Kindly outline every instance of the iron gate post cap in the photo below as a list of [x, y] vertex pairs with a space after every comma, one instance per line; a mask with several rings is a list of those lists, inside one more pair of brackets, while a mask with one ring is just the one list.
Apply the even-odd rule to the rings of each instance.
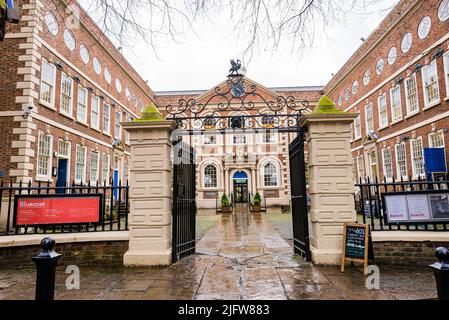
[[436, 271], [449, 271], [449, 251], [447, 248], [443, 247], [439, 247], [438, 249], [437, 247], [435, 254], [439, 261], [439, 262], [432, 264], [430, 267]]
[[55, 246], [56, 242], [55, 238], [53, 237], [47, 237], [42, 240], [40, 244], [42, 251], [36, 256], [32, 258], [36, 263], [43, 260], [49, 260], [58, 259], [61, 255], [57, 253], [53, 250]]

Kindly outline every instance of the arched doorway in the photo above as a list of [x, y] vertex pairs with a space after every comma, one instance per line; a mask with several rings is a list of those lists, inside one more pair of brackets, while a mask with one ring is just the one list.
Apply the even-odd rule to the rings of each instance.
[[237, 203], [248, 203], [249, 192], [248, 191], [248, 176], [246, 172], [243, 171], [239, 171], [234, 174], [233, 179], [233, 194], [234, 202]]

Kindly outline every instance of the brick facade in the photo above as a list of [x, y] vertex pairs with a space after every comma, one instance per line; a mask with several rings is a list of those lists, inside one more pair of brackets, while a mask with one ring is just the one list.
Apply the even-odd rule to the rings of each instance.
[[[0, 57], [3, 71], [0, 76], [0, 123], [4, 146], [0, 155], [0, 170], [15, 182], [44, 181], [56, 182], [55, 170], [65, 161], [69, 164], [64, 179], [67, 183], [109, 180], [117, 169], [119, 179], [128, 179], [129, 148], [125, 132], [120, 127], [114, 128], [119, 111], [123, 121], [138, 117], [145, 106], [154, 102], [152, 90], [81, 8], [66, 10], [65, 1], [35, 0], [22, 0], [17, 2], [21, 8], [22, 19], [19, 25], [8, 24], [5, 41], [0, 43], [0, 51], [9, 53]], [[98, 155], [97, 170], [90, 170], [94, 153]], [[92, 118], [96, 113], [93, 107], [98, 102], [98, 128]], [[79, 152], [78, 177], [75, 177], [77, 148]], [[59, 146], [62, 141], [68, 144], [68, 149], [61, 152]], [[109, 133], [104, 117], [109, 108]], [[88, 56], [81, 57], [81, 48], [87, 49]], [[79, 11], [79, 26], [73, 23]], [[100, 60], [100, 68], [95, 69], [93, 64]], [[63, 88], [63, 76], [69, 85]], [[32, 108], [31, 114], [25, 114]], [[69, 109], [64, 112], [63, 106]], [[121, 89], [117, 84], [119, 80]], [[63, 92], [67, 95], [64, 99]]]
[[[443, 8], [448, 3], [440, 0], [419, 1], [413, 0], [402, 0], [333, 78], [324, 90], [337, 104], [340, 108], [351, 112], [360, 113], [360, 135], [356, 134], [358, 130], [357, 119], [353, 126], [353, 139], [352, 148], [356, 171], [360, 179], [362, 174], [374, 178], [416, 179], [424, 176], [424, 168], [422, 148], [433, 147], [444, 147], [448, 144], [449, 112], [449, 91], [449, 20], [442, 16]], [[423, 76], [436, 63], [437, 77], [428, 77], [430, 83], [437, 79], [439, 83], [425, 89]], [[435, 88], [439, 90], [439, 97], [427, 102], [425, 91], [429, 97], [436, 93]], [[369, 137], [371, 113], [373, 109], [373, 136]], [[412, 41], [409, 51], [407, 50], [410, 45], [403, 37], [410, 32]], [[402, 144], [405, 148], [406, 168], [404, 165], [402, 147], [395, 147]], [[380, 97], [385, 94], [386, 103], [386, 116], [383, 107], [385, 105]], [[436, 146], [431, 140], [434, 134], [438, 138]], [[446, 164], [449, 156], [446, 152]], [[430, 30], [427, 26], [430, 20]], [[397, 94], [398, 100], [393, 99]]]

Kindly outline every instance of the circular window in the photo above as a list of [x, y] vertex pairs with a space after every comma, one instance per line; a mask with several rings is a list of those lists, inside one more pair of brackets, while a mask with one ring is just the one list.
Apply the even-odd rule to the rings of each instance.
[[345, 99], [348, 100], [350, 99], [350, 91], [351, 90], [347, 89], [346, 88], [345, 92], [344, 96], [345, 94]]
[[431, 18], [428, 16], [427, 16], [423, 18], [419, 24], [418, 29], [418, 36], [420, 39], [424, 39], [427, 38], [430, 32], [432, 23]]
[[376, 65], [376, 71], [378, 75], [381, 75], [384, 69], [385, 63], [383, 59], [381, 59], [383, 58], [379, 59]]
[[133, 104], [136, 108], [138, 106], [138, 102], [136, 96], [133, 96], [132, 101], [133, 99]]
[[139, 109], [142, 113], [143, 111], [143, 104], [142, 100], [139, 100]]
[[83, 43], [80, 47], [80, 55], [84, 64], [88, 64], [90, 60], [90, 56], [89, 52], [87, 48]]
[[118, 93], [121, 93], [122, 91], [122, 84], [120, 80], [118, 79], [116, 79], [116, 89]]
[[46, 12], [45, 17], [45, 21], [48, 31], [54, 36], [56, 36], [58, 34], [59, 30], [59, 28], [57, 20], [55, 16], [50, 12]]
[[366, 71], [363, 76], [363, 83], [365, 86], [368, 85], [371, 79], [371, 73], [370, 71]]
[[338, 105], [341, 106], [343, 105], [343, 99], [340, 95], [338, 98]]
[[449, 0], [443, 0], [440, 5], [438, 13], [438, 17], [441, 22], [445, 22], [445, 21], [449, 20]]
[[128, 88], [126, 88], [125, 95], [126, 93], [126, 97], [128, 101], [131, 101], [131, 94]]
[[401, 48], [404, 54], [405, 53], [409, 52], [412, 46], [413, 40], [412, 34], [410, 32], [405, 34], [402, 40], [401, 47]]
[[388, 63], [389, 65], [393, 65], [395, 62], [397, 58], [397, 51], [396, 47], [392, 47], [389, 51], [388, 56]]
[[359, 88], [359, 84], [358, 81], [354, 81], [352, 87], [352, 92], [354, 95], [358, 93]]
[[100, 61], [96, 56], [93, 60], [93, 62], [94, 70], [96, 74], [100, 75], [102, 70], [102, 66]]
[[72, 51], [75, 49], [76, 43], [74, 36], [72, 32], [66, 29], [64, 32], [64, 39], [67, 47]]
[[110, 84], [112, 82], [112, 78], [110, 70], [107, 68], [105, 68], [104, 74], [106, 81]]

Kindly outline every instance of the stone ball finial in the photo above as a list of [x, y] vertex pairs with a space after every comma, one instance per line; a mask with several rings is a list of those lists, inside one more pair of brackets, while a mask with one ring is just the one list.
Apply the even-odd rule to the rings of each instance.
[[40, 245], [43, 251], [47, 251], [48, 252], [53, 250], [55, 246], [56, 242], [55, 238], [53, 237], [47, 237], [42, 240]]
[[449, 249], [444, 247], [440, 247], [436, 249], [436, 256], [441, 263], [449, 263]]

